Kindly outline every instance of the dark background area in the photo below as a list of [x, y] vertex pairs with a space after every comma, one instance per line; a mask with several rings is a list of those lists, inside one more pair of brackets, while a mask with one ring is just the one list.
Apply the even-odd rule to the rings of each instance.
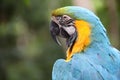
[[55, 43], [52, 39], [50, 35], [49, 29], [50, 17], [52, 10], [53, 10], [60, 7], [71, 5], [76, 5], [85, 7], [91, 10], [97, 14], [100, 18], [102, 22], [106, 28], [108, 32], [108, 35], [112, 44], [117, 48], [120, 49], [120, 0], [80, 0], [84, 2], [79, 2], [79, 0], [0, 0], [0, 80], [51, 80], [52, 68], [53, 65], [56, 60], [57, 59], [61, 58], [65, 58], [65, 54], [64, 50]]

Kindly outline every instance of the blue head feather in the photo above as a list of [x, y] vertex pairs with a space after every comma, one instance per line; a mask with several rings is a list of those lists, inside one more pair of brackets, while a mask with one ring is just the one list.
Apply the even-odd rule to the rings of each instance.
[[66, 60], [61, 59], [57, 60], [54, 65], [52, 75], [52, 80], [120, 80], [120, 52], [116, 49], [111, 46], [108, 38], [106, 34], [106, 30], [102, 24], [99, 18], [92, 12], [84, 8], [75, 6], [67, 6], [69, 7], [60, 8], [61, 10], [64, 9], [63, 11], [59, 12], [58, 11], [59, 15], [63, 15], [64, 14], [68, 15], [73, 18], [77, 20], [84, 20], [90, 23], [92, 30], [91, 37], [92, 41], [90, 46], [83, 52], [73, 55], [73, 57], [71, 61], [67, 62], [64, 61]]
[[106, 34], [106, 30], [102, 24], [100, 20], [94, 13], [87, 9], [81, 7], [75, 6], [68, 6], [66, 7], [60, 8], [56, 10], [52, 13], [55, 13], [52, 15], [65, 15], [65, 14], [70, 16], [72, 18], [76, 20], [83, 20], [89, 23], [90, 23], [92, 30], [92, 34], [91, 32], [92, 36], [91, 34], [92, 40], [93, 42], [97, 42], [95, 41], [102, 43], [107, 44], [105, 43], [110, 44], [109, 40]]

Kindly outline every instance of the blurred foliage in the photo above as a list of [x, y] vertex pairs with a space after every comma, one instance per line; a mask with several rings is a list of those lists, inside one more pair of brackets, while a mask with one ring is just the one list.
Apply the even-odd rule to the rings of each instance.
[[[49, 31], [49, 24], [51, 12], [54, 9], [58, 7], [70, 5], [72, 5], [72, 0], [0, 0], [0, 80], [51, 80], [52, 68], [53, 65], [56, 59], [61, 58], [65, 58], [65, 55], [61, 48], [56, 44], [54, 42], [51, 38]], [[97, 13], [101, 18], [104, 24], [107, 25], [109, 19], [106, 12], [105, 14], [106, 9], [107, 10], [103, 3], [98, 2], [94, 0], [97, 10], [98, 10]], [[105, 20], [104, 17], [107, 17]], [[104, 13], [104, 15], [101, 14]]]
[[[95, 7], [97, 16], [99, 16], [99, 17], [103, 23], [105, 27], [108, 27], [109, 21], [108, 10], [104, 2], [104, 0], [93, 0], [93, 1], [95, 5], [94, 4]], [[107, 19], [103, 19], [106, 17], [107, 17]], [[103, 14], [104, 14], [104, 15], [103, 16]]]
[[[116, 6], [117, 6], [117, 11], [118, 11], [118, 21], [120, 21], [120, 0], [116, 0], [116, 3], [117, 5]], [[119, 23], [119, 35], [120, 35], [120, 23]], [[120, 49], [120, 46], [119, 46], [119, 49]], [[119, 44], [120, 45], [120, 44]]]
[[51, 2], [47, 0], [18, 0], [20, 1], [12, 0], [1, 0], [0, 3], [0, 48], [0, 67], [0, 80], [51, 80], [51, 72], [54, 61], [58, 58], [62, 57], [65, 54], [60, 54], [63, 53], [60, 49], [52, 40], [50, 36], [49, 29], [49, 8], [52, 8], [52, 6], [48, 4]]
[[[110, 42], [111, 42], [113, 46], [119, 49], [120, 49], [120, 43], [119, 39], [120, 41], [120, 35], [119, 37], [120, 33], [120, 22], [119, 24], [120, 18], [120, 2], [119, 4], [120, 1], [118, 0], [112, 0], [113, 3], [113, 1], [116, 3], [110, 4], [109, 2], [109, 5], [107, 0], [106, 1], [104, 0], [92, 0], [94, 4], [95, 10], [95, 11], [97, 15], [100, 19], [102, 22], [104, 26], [107, 30], [108, 36], [110, 38]], [[110, 9], [112, 8], [113, 11], [110, 12]], [[114, 7], [110, 7], [110, 6], [114, 6]], [[114, 16], [114, 20], [113, 18]]]

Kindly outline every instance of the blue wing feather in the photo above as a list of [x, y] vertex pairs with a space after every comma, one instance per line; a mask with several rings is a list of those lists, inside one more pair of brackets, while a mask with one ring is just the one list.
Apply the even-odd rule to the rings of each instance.
[[[86, 51], [87, 53], [83, 52], [85, 53], [84, 54], [80, 53], [81, 54], [75, 54], [70, 62], [65, 62], [65, 60], [61, 59], [57, 60], [54, 65], [53, 70], [52, 76], [52, 80], [120, 80], [120, 56], [119, 51], [116, 50], [112, 48], [111, 47], [110, 51], [108, 51], [101, 53], [97, 53], [101, 51], [99, 51], [96, 53], [93, 52], [96, 50], [88, 49], [93, 51]], [[94, 55], [88, 54], [89, 53], [92, 52], [94, 53]]]

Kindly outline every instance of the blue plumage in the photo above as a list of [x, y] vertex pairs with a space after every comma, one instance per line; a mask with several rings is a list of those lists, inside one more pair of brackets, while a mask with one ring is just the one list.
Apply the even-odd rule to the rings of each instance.
[[97, 45], [94, 46], [97, 47], [93, 49], [92, 47], [87, 50], [82, 54], [82, 53], [75, 54], [70, 62], [65, 62], [65, 60], [61, 59], [56, 61], [56, 63], [55, 63], [53, 68], [52, 79], [55, 80], [120, 80], [120, 56], [118, 51], [111, 47], [112, 48], [108, 48], [104, 47], [105, 46], [101, 44], [101, 46]]
[[65, 7], [67, 12], [63, 12], [63, 14], [67, 14], [73, 16], [74, 16], [75, 19], [81, 19], [86, 21], [90, 23], [92, 28], [91, 39], [92, 39], [90, 45], [83, 51], [79, 53], [74, 54], [72, 58], [69, 62], [67, 62], [63, 59], [60, 59], [56, 61], [53, 67], [52, 78], [52, 80], [120, 80], [120, 52], [116, 49], [112, 47], [106, 34], [106, 31], [98, 17], [95, 15], [90, 11], [86, 9], [79, 7], [73, 7], [68, 6], [70, 7]]
[[77, 54], [75, 54], [70, 62], [65, 62], [65, 60], [61, 59], [56, 61], [56, 63], [54, 64], [52, 76], [52, 80], [120, 80], [120, 56], [118, 51], [111, 47], [112, 48], [105, 48], [101, 43], [101, 46], [96, 46], [96, 48], [95, 49], [91, 48], [87, 50], [82, 54], [83, 53]]

